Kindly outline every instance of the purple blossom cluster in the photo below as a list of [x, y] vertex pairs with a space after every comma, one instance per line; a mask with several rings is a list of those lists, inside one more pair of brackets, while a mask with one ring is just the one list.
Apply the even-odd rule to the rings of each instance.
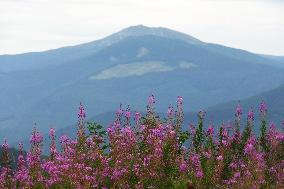
[[[198, 125], [190, 124], [187, 130], [182, 129], [183, 121], [183, 98], [178, 96], [176, 110], [173, 106], [169, 106], [166, 120], [158, 118], [155, 113], [155, 98], [152, 94], [148, 100], [147, 113], [144, 117], [138, 112], [132, 112], [128, 106], [124, 111], [121, 106], [117, 112], [115, 121], [104, 131], [95, 123], [92, 127], [85, 122], [85, 110], [81, 102], [79, 108], [77, 137], [72, 139], [65, 135], [61, 136], [58, 144], [55, 131], [52, 127], [49, 132], [50, 148], [49, 157], [43, 156], [42, 151], [43, 136], [34, 128], [30, 138], [30, 150], [24, 155], [23, 144], [19, 144], [16, 169], [11, 168], [12, 160], [7, 140], [5, 138], [2, 148], [0, 175], [0, 188], [22, 189], [31, 188], [99, 188], [103, 189], [112, 188], [195, 188], [284, 188], [284, 133], [276, 129], [274, 124], [267, 125], [267, 121], [263, 121], [267, 112], [266, 104], [262, 102], [259, 109], [262, 117], [262, 127], [265, 128], [260, 137], [253, 133], [254, 113], [252, 109], [248, 112], [246, 125], [241, 124], [242, 109], [240, 105], [237, 106], [235, 116], [235, 124], [223, 124], [216, 128], [212, 123], [205, 129], [203, 123], [205, 116], [205, 112], [201, 110], [198, 116], [199, 120]], [[89, 128], [91, 134], [85, 134], [85, 125]]]

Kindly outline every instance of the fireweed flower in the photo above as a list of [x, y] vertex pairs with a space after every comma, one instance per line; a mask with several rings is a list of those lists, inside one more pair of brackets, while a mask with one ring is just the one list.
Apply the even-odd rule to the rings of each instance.
[[134, 123], [135, 121], [134, 129], [136, 133], [137, 131], [138, 133], [139, 129], [141, 122], [141, 113], [139, 112], [135, 112], [134, 115]]
[[131, 113], [129, 105], [125, 111], [124, 110], [124, 115], [126, 119], [125, 120], [125, 126], [129, 126], [131, 123], [130, 124], [131, 119], [130, 121], [131, 117]]
[[49, 134], [50, 138], [54, 138], [55, 136], [55, 130], [52, 128], [50, 128]]
[[218, 157], [216, 158], [218, 161], [222, 161], [223, 160], [223, 156], [222, 155], [218, 155], [220, 156], [216, 156]]
[[141, 114], [139, 112], [135, 112], [134, 119], [137, 125], [139, 123], [141, 118]]
[[270, 130], [275, 131], [276, 127], [274, 123], [272, 122], [270, 125]]
[[177, 110], [178, 108], [177, 112], [178, 116], [183, 116], [183, 98], [180, 96], [178, 96], [177, 101]]
[[236, 169], [237, 167], [237, 163], [233, 162], [231, 163], [230, 163], [229, 167], [233, 169]]
[[53, 156], [57, 155], [56, 143], [55, 138], [55, 131], [52, 127], [49, 132], [49, 137], [51, 141], [50, 148], [50, 155], [51, 159], [56, 158]]
[[198, 116], [201, 118], [199, 119], [204, 119], [206, 112], [207, 111], [202, 110], [200, 112], [199, 110]]
[[[181, 130], [183, 121], [184, 121], [183, 105], [183, 98], [180, 96], [178, 96], [177, 101], [177, 111], [175, 112], [176, 116], [175, 114], [176, 121], [175, 119], [175, 125], [174, 125], [171, 123], [174, 127], [177, 133], [178, 132]], [[172, 122], [172, 117], [170, 121]]]
[[8, 150], [9, 146], [7, 140], [8, 139], [4, 139], [4, 141], [2, 145], [1, 163], [2, 168], [3, 166], [2, 170], [3, 168], [5, 173], [4, 175], [9, 173], [7, 172], [10, 172], [10, 166], [11, 160], [10, 156], [9, 149]]
[[85, 120], [86, 116], [85, 109], [82, 103], [80, 102], [78, 115], [78, 119], [77, 132], [78, 139], [80, 142], [81, 143], [83, 142], [85, 135]]
[[259, 108], [261, 115], [262, 119], [263, 118], [266, 116], [267, 112], [267, 106], [265, 102], [263, 101], [262, 101]]
[[202, 178], [203, 176], [204, 175], [202, 170], [198, 170], [196, 174], [197, 179], [198, 178]]
[[184, 161], [180, 164], [179, 169], [181, 172], [186, 172], [187, 170], [187, 166], [185, 162]]
[[125, 117], [129, 119], [131, 118], [131, 113], [129, 109], [127, 109], [124, 114], [125, 114]]
[[252, 153], [252, 151], [254, 148], [253, 144], [249, 142], [246, 144], [246, 145], [244, 150], [245, 154], [249, 154], [251, 151]]
[[35, 127], [34, 130], [31, 136], [30, 137], [30, 143], [33, 144], [37, 144], [42, 142], [43, 141], [43, 137], [42, 134], [41, 134], [35, 130], [37, 129]]
[[148, 99], [148, 104], [151, 108], [155, 103], [155, 98], [153, 94], [149, 96]]
[[122, 104], [120, 104], [119, 108], [116, 112], [116, 118], [117, 120], [120, 119], [120, 118], [123, 114]]
[[236, 111], [234, 112], [236, 112], [235, 115], [236, 117], [240, 118], [242, 114], [242, 109], [240, 103], [237, 105]]
[[27, 168], [26, 167], [26, 162], [23, 153], [23, 144], [21, 143], [19, 143], [19, 150], [18, 148], [19, 153], [18, 157], [17, 168], [15, 174], [15, 179], [20, 187], [25, 188], [30, 188], [31, 186], [31, 179]]
[[25, 159], [24, 161], [23, 152], [23, 144], [21, 141], [18, 145], [18, 154], [19, 152], [18, 159], [18, 169], [22, 168], [24, 165]]
[[253, 108], [251, 108], [248, 113], [247, 118], [250, 123], [254, 121], [254, 113], [252, 109]]
[[178, 106], [182, 106], [183, 102], [183, 98], [180, 96], [178, 96], [177, 101]]
[[68, 136], [66, 135], [62, 135], [59, 140], [61, 144], [65, 144], [69, 143], [69, 139], [70, 140]]
[[85, 109], [81, 101], [80, 103], [78, 115], [79, 120], [80, 119], [84, 119], [86, 116]]
[[2, 147], [4, 150], [8, 150], [9, 146], [9, 145], [6, 138], [4, 140], [4, 144], [3, 142]]
[[226, 128], [228, 132], [234, 128], [233, 124], [230, 122], [224, 127]]
[[236, 172], [235, 174], [234, 172], [234, 178], [237, 179], [241, 177], [241, 176], [240, 172]]
[[202, 178], [204, 174], [203, 173], [201, 165], [200, 156], [200, 155], [194, 153], [194, 155], [193, 153], [190, 157], [191, 168], [192, 167], [195, 173], [195, 176], [198, 178]]
[[239, 102], [236, 108], [235, 113], [235, 127], [233, 129], [234, 132], [233, 139], [235, 142], [239, 143], [240, 139], [240, 126], [241, 122], [242, 110], [240, 103], [241, 102]]
[[210, 124], [208, 129], [207, 130], [207, 135], [209, 136], [213, 136], [214, 134], [214, 129], [212, 124]]
[[194, 125], [193, 124], [189, 124], [189, 129], [191, 134], [194, 135], [195, 135], [196, 131], [196, 129]]
[[174, 109], [171, 105], [170, 107], [169, 105], [167, 113], [168, 118], [172, 118], [174, 115]]

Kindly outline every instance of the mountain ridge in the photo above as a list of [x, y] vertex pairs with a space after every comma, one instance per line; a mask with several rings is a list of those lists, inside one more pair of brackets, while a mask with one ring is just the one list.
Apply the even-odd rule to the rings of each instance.
[[[0, 55], [0, 69], [8, 71], [20, 70], [24, 70], [28, 69], [37, 68], [41, 66], [49, 66], [51, 61], [54, 65], [54, 62], [67, 62], [71, 59], [78, 59], [84, 56], [90, 55], [119, 41], [127, 37], [132, 36], [152, 35], [174, 39], [179, 39], [195, 45], [200, 45], [208, 49], [213, 49], [217, 47], [222, 49], [229, 48], [233, 51], [242, 51], [246, 53], [250, 53], [249, 51], [245, 51], [240, 49], [232, 48], [226, 46], [220, 45], [213, 43], [206, 43], [199, 40], [185, 33], [180, 32], [166, 28], [162, 27], [149, 27], [141, 25], [127, 27], [117, 32], [100, 39], [85, 43], [63, 47], [37, 52], [31, 52], [19, 54], [11, 55]], [[34, 59], [41, 62], [41, 65], [28, 63]], [[268, 58], [269, 56], [262, 56], [263, 58], [268, 59], [275, 62], [276, 66], [278, 62], [274, 59]], [[57, 57], [59, 56], [65, 56], [63, 60]], [[15, 56], [19, 56], [19, 58], [14, 59]], [[25, 64], [25, 67], [24, 67], [20, 64]], [[77, 55], [81, 53], [81, 55]], [[47, 57], [51, 57], [51, 59]], [[20, 61], [20, 63], [16, 62]]]
[[[41, 131], [47, 132], [49, 127], [62, 128], [72, 124], [76, 121], [76, 109], [78, 104], [81, 100], [87, 107], [89, 113], [94, 116], [115, 109], [120, 103], [129, 104], [136, 110], [144, 109], [146, 99], [148, 95], [154, 93], [159, 101], [158, 112], [164, 111], [175, 99], [179, 95], [183, 96], [185, 100], [185, 111], [193, 111], [231, 100], [246, 98], [281, 85], [284, 81], [284, 70], [273, 65], [274, 61], [248, 52], [231, 49], [221, 46], [208, 45], [204, 42], [196, 43], [190, 43], [185, 40], [164, 37], [165, 33], [158, 34], [163, 36], [148, 35], [128, 36], [106, 47], [96, 51], [97, 46], [93, 48], [86, 46], [80, 50], [65, 52], [68, 56], [63, 56], [61, 51], [54, 50], [53, 54], [37, 53], [37, 57], [24, 58], [16, 55], [12, 58], [20, 61], [5, 70], [4, 74], [0, 75], [0, 99], [0, 106], [6, 108], [0, 109], [0, 137], [7, 137], [16, 140], [29, 133], [35, 122]], [[5, 62], [0, 55], [0, 66], [1, 72]], [[17, 128], [17, 133], [11, 132]], [[26, 64], [27, 68], [23, 69]]]

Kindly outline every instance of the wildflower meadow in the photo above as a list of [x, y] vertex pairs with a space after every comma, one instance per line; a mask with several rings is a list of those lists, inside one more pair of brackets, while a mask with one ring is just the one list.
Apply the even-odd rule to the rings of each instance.
[[[152, 94], [148, 99], [147, 111], [145, 115], [138, 112], [132, 112], [128, 106], [125, 110], [120, 107], [116, 114], [115, 120], [104, 131], [104, 127], [94, 122], [87, 122], [85, 110], [81, 103], [79, 107], [77, 130], [77, 138], [71, 138], [65, 135], [57, 137], [55, 130], [51, 128], [49, 134], [50, 146], [50, 152], [48, 156], [42, 154], [43, 136], [34, 127], [30, 139], [30, 149], [24, 154], [23, 144], [19, 143], [18, 155], [15, 159], [9, 152], [9, 146], [6, 138], [2, 146], [0, 182], [0, 189], [22, 189], [33, 188], [40, 189], [44, 188], [63, 189], [68, 188], [73, 189], [98, 188], [102, 189], [121, 188], [135, 188], [139, 189], [148, 188], [199, 189], [231, 188], [236, 189], [276, 189], [284, 188], [284, 132], [267, 120], [267, 107], [265, 103], [261, 103], [258, 112], [262, 118], [260, 123], [254, 122], [255, 112], [251, 109], [245, 116], [240, 105], [237, 106], [235, 113], [235, 121], [233, 125], [223, 124], [217, 127], [212, 125], [205, 126], [204, 121], [206, 114], [203, 110], [198, 113], [199, 122], [195, 125], [191, 124], [185, 128], [183, 108], [183, 98], [178, 96], [176, 107], [170, 106], [167, 111], [167, 118], [160, 118], [155, 111], [155, 98]], [[14, 160], [16, 164], [15, 169], [11, 165]], [[242, 124], [242, 119], [246, 119], [246, 124]]]

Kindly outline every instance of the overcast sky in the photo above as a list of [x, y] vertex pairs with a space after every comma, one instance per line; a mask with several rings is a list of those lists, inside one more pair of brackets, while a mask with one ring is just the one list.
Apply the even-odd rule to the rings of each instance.
[[245, 49], [253, 52], [278, 55], [284, 55], [284, 0], [0, 0], [0, 54], [11, 54], [34, 51], [40, 51], [69, 45], [73, 45], [91, 41], [101, 38], [129, 26], [141, 24], [148, 26], [159, 26], [166, 27], [186, 33], [204, 41], [217, 43], [233, 47]]

